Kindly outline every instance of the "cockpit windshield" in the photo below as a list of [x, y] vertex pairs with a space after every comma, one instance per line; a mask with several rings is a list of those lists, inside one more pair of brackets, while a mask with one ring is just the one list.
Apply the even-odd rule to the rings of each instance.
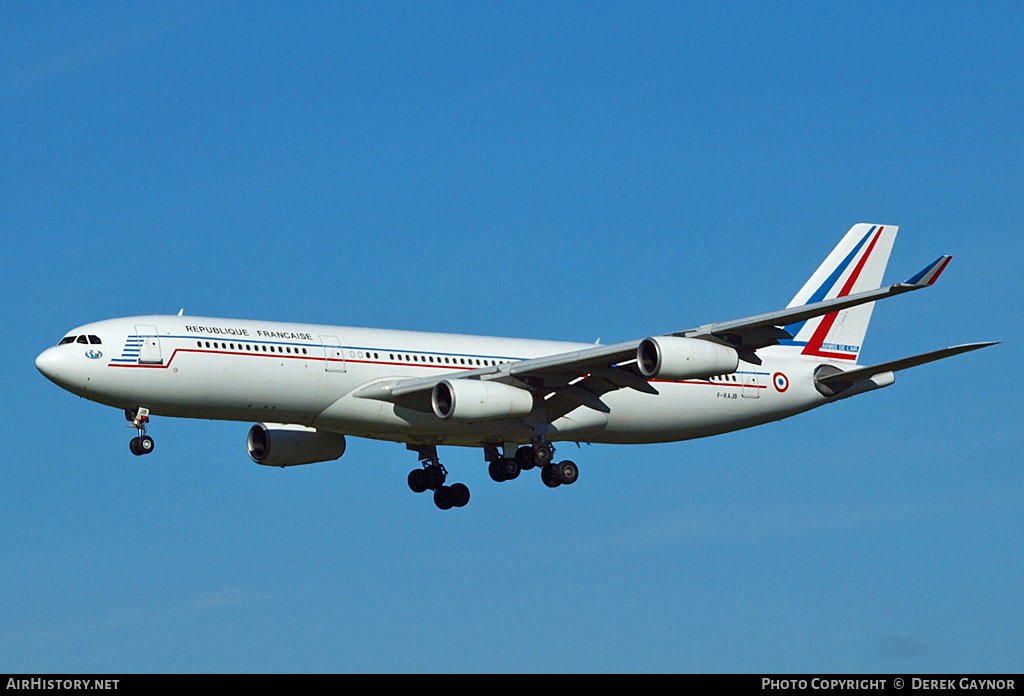
[[90, 344], [97, 345], [102, 343], [99, 337], [95, 335], [83, 335], [79, 336], [67, 336], [59, 341], [58, 345], [62, 345], [76, 342], [82, 344]]

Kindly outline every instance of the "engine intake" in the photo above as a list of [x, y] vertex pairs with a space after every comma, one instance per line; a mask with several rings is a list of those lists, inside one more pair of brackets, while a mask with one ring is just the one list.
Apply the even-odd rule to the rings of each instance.
[[733, 348], [709, 341], [682, 337], [661, 336], [643, 339], [637, 349], [637, 360], [638, 368], [642, 375], [649, 379], [658, 378], [666, 380], [675, 380], [701, 378], [732, 373], [738, 368], [739, 358], [737, 351]]
[[338, 459], [345, 453], [346, 441], [343, 435], [290, 424], [269, 424], [259, 423], [252, 426], [247, 437], [247, 449], [250, 457], [255, 463], [268, 466], [286, 467]]
[[533, 408], [533, 395], [529, 391], [498, 382], [466, 379], [444, 380], [436, 384], [431, 393], [431, 402], [434, 413], [440, 418], [465, 421], [489, 420], [529, 415]]

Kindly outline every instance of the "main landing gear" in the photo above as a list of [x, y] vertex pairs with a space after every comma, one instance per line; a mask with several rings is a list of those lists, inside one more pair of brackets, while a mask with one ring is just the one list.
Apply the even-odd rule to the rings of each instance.
[[[517, 447], [512, 456], [501, 456], [496, 445], [488, 445], [484, 447], [485, 458], [489, 463], [488, 469], [490, 477], [497, 482], [509, 481], [518, 477], [521, 471], [539, 467], [542, 483], [551, 488], [575, 483], [579, 475], [579, 471], [575, 463], [569, 460], [553, 463], [554, 448], [549, 442], [537, 441], [533, 445]], [[465, 506], [471, 497], [468, 487], [461, 483], [446, 485], [447, 472], [439, 461], [435, 446], [417, 446], [407, 445], [409, 449], [417, 451], [422, 467], [411, 471], [408, 476], [408, 485], [413, 492], [420, 493], [432, 490], [435, 505], [442, 510]], [[507, 443], [505, 453], [509, 454], [513, 445]]]
[[435, 446], [410, 447], [418, 452], [422, 468], [412, 470], [408, 477], [408, 485], [413, 492], [421, 493], [432, 489], [435, 506], [443, 510], [455, 507], [463, 507], [469, 502], [470, 492], [467, 486], [461, 483], [456, 483], [449, 486], [445, 485], [447, 473], [439, 461]]
[[154, 442], [152, 438], [146, 434], [146, 425], [149, 420], [149, 410], [141, 407], [137, 409], [125, 408], [125, 413], [126, 419], [130, 422], [128, 427], [133, 427], [137, 429], [138, 435], [130, 441], [130, 451], [135, 455], [139, 456], [153, 452], [154, 447]]
[[538, 442], [531, 446], [520, 446], [512, 457], [500, 457], [496, 447], [485, 448], [485, 457], [489, 462], [488, 471], [491, 478], [497, 482], [509, 481], [518, 477], [521, 471], [539, 467], [541, 471], [541, 480], [547, 486], [553, 488], [563, 484], [570, 485], [578, 479], [579, 471], [574, 462], [568, 460], [556, 463], [553, 462], [554, 448], [549, 442]]

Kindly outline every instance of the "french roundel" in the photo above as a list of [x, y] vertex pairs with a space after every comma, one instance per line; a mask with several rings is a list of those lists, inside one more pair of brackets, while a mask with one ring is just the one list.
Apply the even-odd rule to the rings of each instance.
[[789, 386], [788, 378], [782, 372], [776, 372], [773, 376], [773, 382], [776, 390], [781, 393], [786, 391]]

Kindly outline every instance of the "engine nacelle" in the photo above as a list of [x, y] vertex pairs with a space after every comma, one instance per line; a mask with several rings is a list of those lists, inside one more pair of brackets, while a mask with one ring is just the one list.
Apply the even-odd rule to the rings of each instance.
[[738, 368], [739, 358], [737, 351], [730, 347], [704, 340], [681, 337], [660, 336], [645, 339], [639, 344], [637, 351], [638, 368], [643, 376], [649, 379], [658, 378], [666, 380], [675, 380], [701, 378], [732, 373]]
[[527, 390], [492, 381], [460, 379], [442, 381], [435, 385], [431, 394], [431, 401], [434, 412], [439, 418], [466, 421], [489, 420], [529, 415], [533, 408], [533, 394]]
[[298, 425], [258, 423], [252, 426], [247, 437], [247, 449], [250, 457], [255, 463], [268, 466], [285, 467], [332, 460], [340, 458], [346, 450], [346, 441], [343, 435], [318, 430]]

